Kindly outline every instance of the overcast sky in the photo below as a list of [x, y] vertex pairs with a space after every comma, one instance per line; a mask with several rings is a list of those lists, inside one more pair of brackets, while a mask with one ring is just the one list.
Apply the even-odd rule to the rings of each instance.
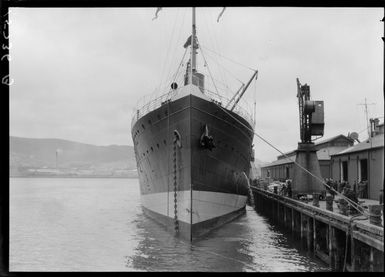
[[[152, 21], [156, 8], [70, 8], [64, 9], [12, 8], [10, 15], [10, 72], [14, 82], [10, 89], [10, 135], [37, 138], [59, 138], [99, 145], [121, 144], [133, 145], [130, 132], [132, 112], [139, 98], [146, 94], [166, 92], [158, 88], [167, 85], [167, 76], [175, 72], [184, 52], [183, 45], [191, 31], [191, 8], [165, 8], [160, 11], [157, 19]], [[325, 138], [354, 131], [359, 132], [361, 140], [367, 137], [364, 107], [357, 104], [368, 102], [369, 117], [383, 117], [383, 25], [383, 8], [226, 8], [218, 24], [217, 17], [223, 8], [197, 8], [197, 33], [207, 61], [211, 50], [249, 67], [259, 69], [258, 80], [248, 88], [244, 101], [251, 103], [256, 99], [257, 115], [256, 131], [278, 148], [285, 152], [295, 149], [299, 140], [299, 127], [296, 78], [310, 86], [312, 99], [325, 101]], [[218, 80], [228, 79], [234, 89], [239, 85], [231, 81], [229, 76], [234, 76], [246, 82], [252, 75], [251, 71], [212, 54], [213, 63], [208, 65], [215, 70], [215, 63], [223, 62], [225, 68], [234, 75], [218, 71], [221, 75]], [[280, 154], [255, 136], [254, 141], [257, 158], [263, 161], [272, 161]]]

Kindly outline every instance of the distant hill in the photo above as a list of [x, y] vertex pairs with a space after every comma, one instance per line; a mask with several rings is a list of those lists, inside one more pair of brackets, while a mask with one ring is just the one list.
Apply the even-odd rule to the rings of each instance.
[[59, 168], [102, 168], [129, 169], [136, 169], [136, 164], [133, 146], [120, 145], [99, 146], [60, 139], [42, 139], [15, 137], [10, 136], [10, 166], [12, 170], [19, 167], [38, 168], [45, 167], [52, 168], [56, 168], [56, 154]]
[[[67, 140], [50, 138], [45, 139], [27, 138], [10, 136], [10, 166], [11, 176], [20, 176], [22, 171], [26, 172], [30, 169], [38, 169], [47, 168], [56, 169], [56, 154], [57, 156], [57, 168], [64, 170], [74, 169], [86, 172], [92, 172], [84, 174], [109, 175], [120, 170], [131, 171], [125, 175], [136, 176], [136, 164], [134, 150], [133, 146], [123, 145], [119, 145], [99, 146], [77, 142]], [[260, 167], [265, 163], [255, 158], [253, 173], [260, 176]]]

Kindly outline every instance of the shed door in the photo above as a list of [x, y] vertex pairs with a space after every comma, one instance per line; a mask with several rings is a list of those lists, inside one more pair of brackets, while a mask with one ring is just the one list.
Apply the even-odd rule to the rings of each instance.
[[359, 180], [362, 181], [367, 181], [368, 179], [368, 174], [367, 159], [361, 159], [360, 162], [360, 168], [359, 175], [360, 173]]

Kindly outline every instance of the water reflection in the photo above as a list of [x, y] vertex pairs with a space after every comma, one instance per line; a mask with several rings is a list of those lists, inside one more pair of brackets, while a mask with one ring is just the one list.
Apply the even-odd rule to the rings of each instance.
[[300, 250], [298, 241], [287, 236], [271, 222], [248, 207], [245, 215], [200, 239], [192, 244], [175, 238], [163, 227], [143, 215], [140, 202], [139, 184], [137, 179], [61, 179], [19, 178], [11, 179], [10, 192], [10, 271], [189, 271], [228, 271], [232, 272], [249, 271], [324, 271], [329, 268]]
[[273, 225], [265, 218], [257, 214], [252, 208], [248, 207], [247, 213], [236, 220], [210, 233], [206, 236], [192, 243], [176, 238], [167, 232], [165, 228], [140, 213], [135, 221], [139, 238], [139, 242], [134, 255], [127, 258], [127, 267], [146, 271], [203, 271], [230, 272], [253, 271], [328, 271], [328, 267], [317, 260], [298, 249], [298, 243], [285, 236], [277, 227]]

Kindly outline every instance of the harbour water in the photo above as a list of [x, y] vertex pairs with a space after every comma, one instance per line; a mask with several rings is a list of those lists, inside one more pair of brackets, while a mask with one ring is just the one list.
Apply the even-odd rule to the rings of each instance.
[[329, 271], [328, 266], [301, 249], [300, 243], [281, 231], [271, 222], [248, 206], [245, 215], [191, 244], [174, 237], [161, 226], [143, 215], [140, 203], [139, 183], [137, 179], [36, 178], [10, 178], [10, 271], [218, 271], [238, 272], [243, 271], [270, 272], [283, 271]]

